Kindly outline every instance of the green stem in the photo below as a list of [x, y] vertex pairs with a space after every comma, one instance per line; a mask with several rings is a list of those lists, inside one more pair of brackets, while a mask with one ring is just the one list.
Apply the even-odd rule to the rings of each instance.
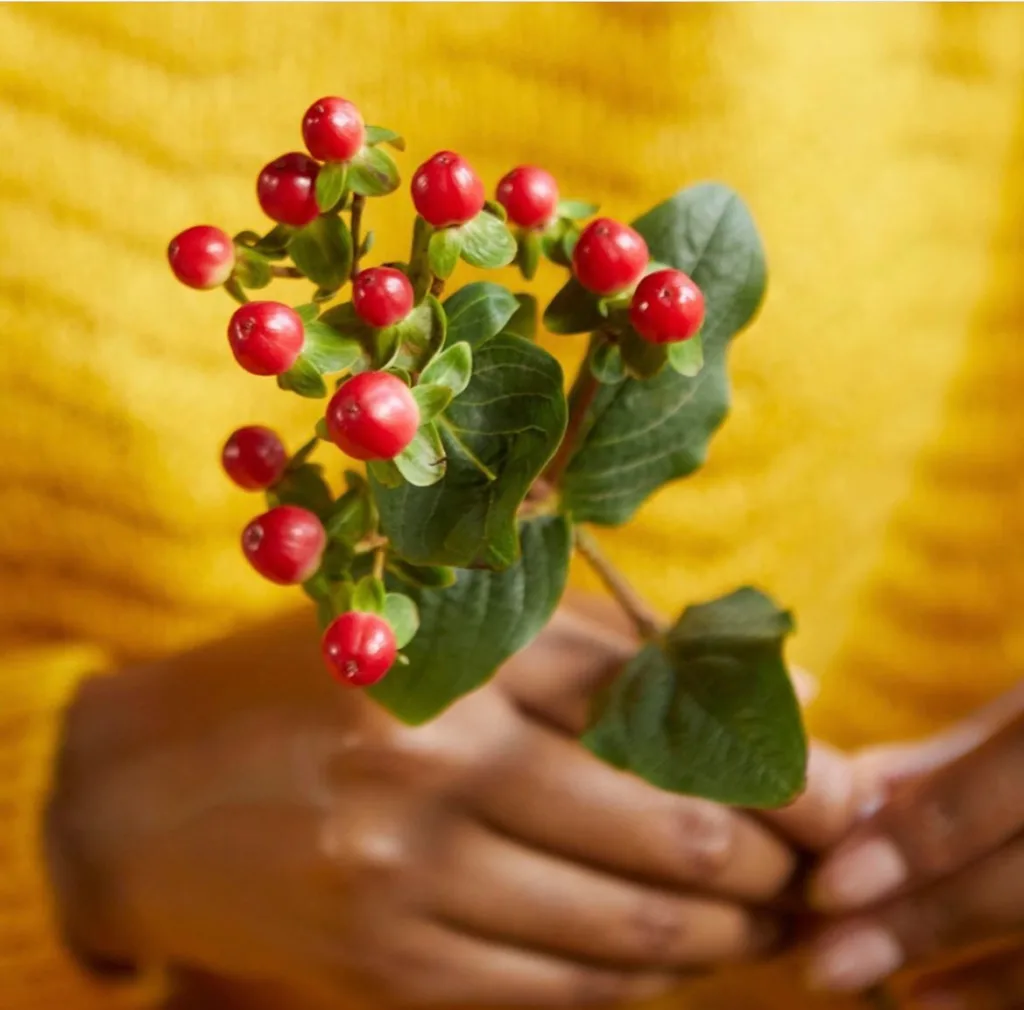
[[361, 224], [366, 198], [360, 194], [353, 194], [351, 209], [351, 234], [353, 249], [353, 257], [350, 276], [353, 281], [359, 272], [360, 248], [362, 240], [361, 235]]
[[555, 455], [542, 477], [548, 484], [557, 487], [572, 457], [576, 450], [583, 425], [600, 387], [600, 383], [589, 368], [589, 351], [588, 356], [581, 365], [569, 394], [570, 411], [564, 436]]
[[646, 602], [601, 550], [595, 538], [586, 529], [576, 526], [573, 532], [576, 547], [601, 580], [610, 593], [631, 619], [642, 639], [649, 641], [659, 638], [665, 630], [664, 624]]
[[306, 277], [300, 270], [293, 266], [284, 266], [273, 264], [270, 266], [272, 276], [282, 278], [300, 279]]

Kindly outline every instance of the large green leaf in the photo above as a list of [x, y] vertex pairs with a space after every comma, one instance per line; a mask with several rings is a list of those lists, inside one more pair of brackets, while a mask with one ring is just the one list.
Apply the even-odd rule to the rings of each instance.
[[297, 267], [311, 280], [322, 289], [332, 291], [340, 287], [348, 278], [352, 263], [353, 251], [351, 234], [345, 222], [338, 216], [321, 214], [309, 224], [293, 234], [288, 244], [288, 251]]
[[728, 340], [752, 319], [764, 295], [766, 272], [762, 246], [752, 218], [739, 197], [726, 187], [707, 183], [683, 191], [634, 222], [649, 244], [652, 257], [689, 274], [702, 289], [706, 302], [706, 319], [702, 334], [704, 365], [698, 374], [689, 378], [668, 367], [649, 380], [630, 379], [614, 386], [602, 386], [588, 411], [580, 447], [570, 462], [564, 478], [564, 503], [577, 520], [614, 525], [627, 521], [650, 494], [665, 483], [695, 471], [706, 458], [709, 440], [727, 413], [729, 393], [725, 362]]
[[509, 657], [530, 643], [548, 621], [564, 591], [570, 552], [569, 522], [563, 517], [548, 516], [526, 521], [520, 525], [521, 556], [514, 565], [502, 571], [458, 570], [455, 584], [447, 588], [412, 588], [407, 582], [389, 580], [389, 586], [412, 598], [419, 610], [419, 630], [404, 650], [409, 662], [407, 666], [395, 665], [383, 680], [368, 690], [380, 703], [405, 722], [418, 725], [435, 717], [455, 700], [485, 683]]
[[797, 700], [783, 660], [783, 641], [792, 629], [792, 618], [758, 590], [746, 588], [713, 602], [688, 608], [662, 643], [650, 644], [640, 652], [599, 700], [594, 718], [582, 741], [598, 756], [616, 767], [632, 772], [664, 790], [706, 798], [731, 805], [762, 808], [782, 806], [795, 798], [804, 788], [808, 750]]
[[517, 559], [516, 512], [535, 478], [540, 474], [560, 442], [567, 421], [561, 369], [555, 358], [536, 345], [517, 336], [499, 335], [473, 350], [473, 374], [467, 389], [452, 402], [438, 424], [447, 459], [446, 478], [430, 487], [416, 487], [404, 482], [396, 487], [384, 487], [371, 467], [371, 479], [384, 530], [398, 554], [416, 564], [505, 568]]
[[447, 331], [450, 344], [465, 340], [473, 348], [497, 335], [519, 309], [519, 303], [510, 290], [491, 282], [481, 281], [465, 285], [445, 301], [444, 308], [448, 323]]

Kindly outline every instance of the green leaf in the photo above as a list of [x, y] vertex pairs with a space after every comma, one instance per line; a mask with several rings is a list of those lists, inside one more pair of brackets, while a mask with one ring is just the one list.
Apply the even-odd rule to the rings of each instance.
[[523, 275], [526, 280], [531, 280], [535, 277], [541, 257], [541, 239], [539, 234], [533, 230], [521, 231], [518, 237], [517, 262]]
[[688, 608], [662, 644], [649, 644], [626, 668], [606, 692], [582, 741], [600, 758], [667, 791], [706, 798], [727, 805], [761, 808], [777, 807], [792, 801], [804, 788], [806, 772], [807, 746], [798, 703], [783, 660], [783, 641], [792, 629], [791, 617], [760, 592], [747, 587], [713, 602]]
[[472, 266], [491, 269], [503, 267], [512, 263], [518, 253], [516, 240], [503, 221], [486, 210], [482, 210], [471, 220], [459, 228], [463, 243], [461, 253], [462, 258]]
[[536, 339], [538, 323], [538, 304], [536, 298], [530, 293], [520, 293], [515, 296], [518, 303], [518, 308], [510, 320], [506, 323], [503, 332], [520, 336], [531, 341]]
[[420, 386], [426, 384], [446, 388], [451, 393], [449, 400], [463, 392], [469, 383], [472, 372], [472, 352], [468, 343], [462, 341], [448, 347], [433, 359], [420, 375]]
[[345, 302], [332, 307], [322, 314], [319, 321], [331, 327], [343, 336], [350, 337], [363, 343], [374, 330], [357, 315], [351, 302]]
[[390, 156], [378, 147], [366, 146], [348, 163], [348, 187], [355, 193], [371, 197], [383, 196], [393, 192], [400, 186], [400, 178], [397, 166]]
[[706, 458], [710, 438], [727, 414], [728, 388], [725, 363], [728, 341], [753, 318], [765, 289], [765, 263], [760, 240], [750, 214], [737, 195], [721, 185], [707, 184], [687, 189], [639, 219], [634, 225], [646, 239], [654, 259], [686, 272], [702, 289], [706, 302], [706, 318], [702, 332], [705, 363], [698, 375], [688, 378], [668, 367], [646, 382], [632, 380], [599, 389], [583, 427], [582, 445], [570, 462], [563, 481], [563, 505], [577, 520], [612, 525], [626, 522], [649, 495], [665, 483], [694, 472]]
[[619, 348], [623, 365], [628, 375], [640, 380], [650, 379], [659, 374], [668, 362], [669, 351], [666, 345], [652, 343], [643, 339], [630, 327], [626, 327], [619, 335]]
[[396, 342], [392, 363], [413, 372], [424, 369], [444, 345], [447, 332], [447, 321], [444, 310], [433, 295], [429, 295], [403, 320], [390, 329], [380, 332], [379, 338], [383, 345], [390, 341]]
[[367, 463], [367, 472], [375, 484], [393, 489], [402, 487], [403, 482], [402, 474], [393, 460], [375, 460]]
[[317, 419], [315, 426], [315, 433], [318, 438], [326, 442], [330, 442], [331, 441], [325, 418], [322, 417]]
[[590, 355], [589, 363], [592, 374], [601, 382], [607, 384], [616, 384], [626, 379], [626, 373], [620, 349], [617, 344], [603, 340], [596, 343]]
[[386, 127], [367, 125], [365, 135], [365, 142], [367, 146], [374, 146], [385, 143], [400, 151], [404, 151], [406, 147], [404, 138], [396, 132]]
[[420, 629], [406, 651], [410, 664], [393, 667], [388, 676], [368, 690], [375, 699], [405, 723], [420, 724], [429, 721], [462, 696], [482, 686], [508, 658], [529, 644], [548, 622], [564, 591], [570, 551], [569, 521], [560, 516], [546, 516], [522, 522], [519, 532], [522, 544], [519, 560], [500, 573], [477, 570], [458, 570], [455, 583], [448, 589], [425, 588], [413, 589], [389, 576], [389, 583], [407, 592], [419, 608]]
[[392, 555], [388, 560], [388, 572], [404, 584], [418, 588], [446, 588], [454, 584], [456, 578], [454, 569], [444, 566], [420, 566], [412, 565]]
[[492, 282], [481, 281], [467, 284], [447, 299], [444, 304], [448, 327], [448, 336], [451, 342], [466, 341], [473, 349], [500, 333], [519, 307], [516, 297], [505, 288]]
[[234, 242], [247, 246], [271, 260], [282, 259], [286, 254], [287, 244], [294, 230], [290, 225], [278, 224], [265, 235], [261, 237], [255, 232], [247, 231], [241, 232], [235, 236]]
[[367, 495], [356, 490], [350, 490], [335, 502], [325, 516], [324, 527], [329, 539], [346, 543], [354, 544], [371, 532], [373, 525], [373, 506]]
[[399, 649], [405, 648], [414, 637], [419, 627], [419, 616], [418, 609], [415, 603], [410, 597], [400, 593], [387, 593], [384, 602], [383, 615], [390, 625], [395, 635], [396, 644]]
[[546, 329], [553, 334], [569, 335], [593, 331], [606, 323], [605, 318], [599, 310], [597, 297], [586, 289], [573, 277], [555, 296], [544, 311], [543, 322]]
[[333, 496], [323, 476], [322, 467], [316, 464], [306, 463], [287, 471], [268, 494], [267, 498], [271, 506], [284, 504], [300, 506], [314, 513], [323, 520], [330, 515], [334, 505]]
[[382, 526], [397, 554], [414, 564], [505, 567], [515, 562], [519, 545], [515, 530], [516, 513], [528, 490], [557, 448], [565, 429], [566, 411], [561, 369], [553, 357], [537, 345], [515, 336], [499, 335], [474, 350], [473, 374], [467, 389], [453, 401], [438, 425], [448, 462], [446, 479], [428, 488], [409, 486], [392, 489], [382, 486], [375, 471], [370, 471]]
[[563, 199], [557, 204], [556, 217], [572, 220], [580, 220], [591, 216], [599, 210], [599, 205], [594, 203], [570, 199]]
[[428, 261], [431, 272], [437, 277], [444, 280], [448, 279], [455, 270], [463, 245], [463, 237], [458, 228], [443, 228], [433, 232], [430, 237], [428, 247]]
[[364, 258], [373, 248], [375, 241], [375, 232], [371, 229], [366, 232], [360, 244], [358, 255], [360, 259]]
[[374, 576], [370, 575], [359, 580], [354, 589], [351, 600], [351, 606], [353, 610], [378, 614], [382, 614], [385, 606], [385, 589], [383, 581]]
[[363, 357], [363, 348], [357, 340], [343, 335], [323, 321], [316, 321], [304, 325], [305, 341], [301, 357], [322, 374], [332, 374], [350, 369], [359, 360]]
[[255, 250], [244, 246], [236, 246], [236, 259], [233, 277], [246, 288], [253, 289], [259, 289], [268, 286], [272, 279], [271, 264], [268, 258]]
[[298, 314], [304, 325], [315, 322], [319, 319], [320, 307], [317, 303], [306, 303], [306, 304], [295, 306], [293, 310]]
[[446, 470], [445, 448], [442, 442], [436, 426], [429, 421], [421, 425], [412, 441], [393, 461], [405, 481], [418, 488], [425, 488], [436, 484], [444, 477]]
[[507, 211], [503, 204], [495, 200], [486, 200], [484, 204], [484, 209], [493, 216], [497, 218], [504, 223], [508, 221]]
[[703, 343], [701, 333], [697, 334], [686, 340], [674, 343], [669, 346], [668, 358], [670, 367], [682, 376], [693, 377], [700, 372], [703, 366]]
[[297, 267], [312, 281], [326, 291], [336, 290], [347, 280], [351, 269], [353, 252], [351, 233], [345, 223], [338, 215], [320, 215], [312, 222], [295, 233], [289, 242], [288, 251]]
[[294, 392], [301, 396], [309, 398], [322, 398], [327, 396], [327, 387], [320, 373], [313, 364], [300, 354], [292, 368], [277, 377], [277, 383], [280, 389]]
[[345, 192], [348, 167], [345, 162], [329, 162], [322, 165], [317, 174], [315, 189], [315, 196], [318, 207], [323, 214], [332, 210], [341, 199]]
[[453, 398], [452, 390], [445, 385], [421, 382], [411, 390], [414, 399], [419, 407], [421, 424], [433, 420], [433, 418], [442, 413], [451, 402]]

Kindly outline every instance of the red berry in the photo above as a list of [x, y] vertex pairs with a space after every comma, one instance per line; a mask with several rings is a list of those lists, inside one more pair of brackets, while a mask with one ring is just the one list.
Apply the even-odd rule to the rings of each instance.
[[414, 290], [407, 276], [400, 270], [388, 267], [376, 267], [361, 271], [355, 279], [353, 286], [353, 306], [357, 314], [367, 323], [375, 327], [387, 327], [405, 318], [413, 308]]
[[168, 259], [172, 270], [178, 280], [189, 287], [202, 290], [218, 287], [229, 279], [235, 264], [234, 246], [230, 237], [221, 229], [207, 225], [198, 225], [185, 230], [172, 239], [168, 247]]
[[545, 225], [555, 214], [559, 199], [556, 181], [550, 173], [543, 169], [531, 166], [518, 166], [505, 175], [499, 183], [497, 190], [497, 199], [506, 209], [509, 221], [513, 224], [528, 229]]
[[659, 344], [686, 340], [697, 334], [703, 324], [705, 309], [704, 297], [698, 286], [683, 272], [673, 269], [663, 269], [650, 274], [641, 280], [633, 295], [630, 307], [630, 318], [634, 328], [646, 341]]
[[280, 505], [253, 519], [244, 529], [241, 541], [244, 554], [255, 570], [269, 581], [282, 585], [298, 584], [310, 578], [318, 569], [326, 542], [326, 534], [320, 520], [311, 512], [298, 506]]
[[437, 228], [463, 224], [475, 217], [483, 208], [485, 201], [485, 191], [482, 183], [473, 169], [461, 156], [449, 151], [443, 151], [436, 154], [417, 169], [411, 184], [412, 197], [416, 210], [428, 223]]
[[231, 318], [228, 329], [228, 339], [236, 360], [248, 372], [261, 376], [282, 374], [292, 367], [302, 350], [304, 343], [304, 328], [301, 318], [289, 307], [278, 302], [258, 301], [239, 306]]
[[649, 258], [648, 248], [642, 236], [628, 226], [607, 218], [599, 218], [587, 225], [580, 235], [573, 254], [573, 270], [580, 283], [594, 293], [604, 296], [614, 295], [630, 287], [641, 277]]
[[362, 149], [365, 139], [365, 127], [363, 118], [357, 107], [351, 102], [339, 97], [325, 97], [314, 103], [305, 114], [302, 124], [303, 139], [311, 155], [321, 161], [348, 161]]
[[369, 686], [381, 680], [395, 661], [397, 649], [394, 631], [383, 617], [368, 612], [352, 611], [338, 616], [326, 629], [321, 644], [323, 657], [333, 676], [340, 681], [354, 687]]
[[275, 484], [283, 474], [288, 462], [287, 452], [279, 436], [270, 429], [256, 425], [239, 428], [229, 437], [222, 450], [222, 465], [229, 478], [238, 486], [245, 490], [263, 490]]
[[257, 194], [261, 209], [272, 219], [280, 223], [298, 227], [306, 226], [317, 217], [319, 212], [315, 196], [315, 183], [319, 168], [318, 163], [303, 153], [288, 153], [265, 166], [258, 177]]
[[359, 460], [377, 460], [392, 459], [411, 443], [419, 426], [420, 417], [419, 408], [409, 388], [396, 376], [383, 372], [364, 372], [350, 378], [335, 392], [326, 409], [326, 424], [331, 439], [346, 455]]

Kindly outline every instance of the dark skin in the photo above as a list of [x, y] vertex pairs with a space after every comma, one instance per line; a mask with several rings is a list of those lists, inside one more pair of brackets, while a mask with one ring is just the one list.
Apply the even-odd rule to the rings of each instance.
[[[48, 831], [60, 901], [72, 936], [90, 954], [176, 963], [209, 988], [217, 978], [266, 978], [242, 1005], [308, 1008], [486, 1004], [564, 1006], [626, 1002], [664, 992], [690, 971], [766, 954], [781, 934], [773, 903], [790, 882], [797, 862], [793, 842], [813, 845], [834, 837], [849, 819], [851, 787], [844, 761], [823, 749], [815, 753], [809, 791], [793, 808], [767, 819], [664, 793], [600, 763], [575, 743], [591, 695], [636, 647], [616, 610], [575, 598], [537, 641], [488, 685], [424, 727], [404, 728], [360, 692], [339, 689], [321, 669], [315, 628], [295, 617], [164, 662], [85, 684], [71, 709]], [[221, 995], [220, 1007], [229, 1007], [245, 984]]]

